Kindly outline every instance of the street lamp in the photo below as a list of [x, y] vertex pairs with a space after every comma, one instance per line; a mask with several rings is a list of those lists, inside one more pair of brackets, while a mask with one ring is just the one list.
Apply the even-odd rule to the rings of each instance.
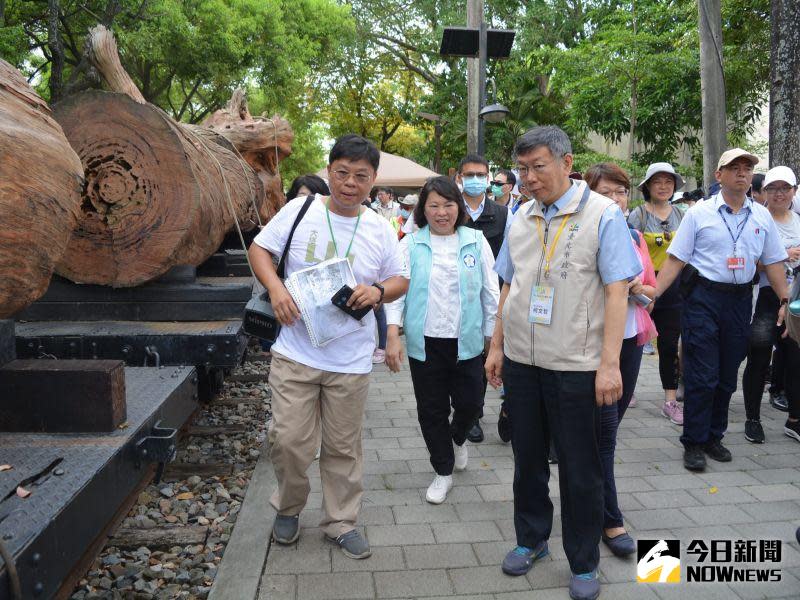
[[[485, 106], [486, 88], [486, 64], [488, 59], [502, 59], [509, 58], [515, 35], [515, 30], [507, 30], [487, 28], [481, 12], [479, 27], [448, 27], [444, 29], [440, 51], [441, 56], [459, 56], [479, 59], [479, 77], [478, 94], [479, 102], [482, 108], [477, 117], [477, 150], [482, 156], [485, 152], [484, 125], [485, 120], [492, 123], [501, 121], [509, 111], [504, 106], [497, 104]], [[476, 123], [468, 123], [468, 128]]]
[[[500, 123], [507, 117], [510, 112], [508, 108], [498, 102], [493, 104], [483, 106], [479, 113], [479, 117], [485, 121], [491, 123]], [[491, 80], [493, 94], [491, 95], [495, 100], [497, 99], [496, 88], [494, 80]], [[482, 104], [485, 104], [486, 99], [482, 98]]]

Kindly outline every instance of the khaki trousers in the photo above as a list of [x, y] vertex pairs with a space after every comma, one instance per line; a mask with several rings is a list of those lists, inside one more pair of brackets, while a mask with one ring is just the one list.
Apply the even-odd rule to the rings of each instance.
[[329, 372], [309, 367], [273, 352], [269, 381], [272, 391], [272, 422], [269, 433], [272, 461], [279, 486], [269, 501], [280, 515], [297, 515], [305, 507], [310, 489], [307, 471], [313, 460], [321, 437], [321, 453], [319, 463], [322, 487], [322, 518], [320, 525], [326, 535], [334, 538], [354, 528], [360, 508], [363, 491], [362, 478], [363, 472], [362, 427], [369, 382], [369, 374], [348, 374]]

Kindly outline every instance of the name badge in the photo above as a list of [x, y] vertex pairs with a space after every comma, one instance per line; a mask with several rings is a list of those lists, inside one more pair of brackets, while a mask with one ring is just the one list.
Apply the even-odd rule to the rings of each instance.
[[529, 322], [537, 324], [547, 325], [551, 324], [554, 295], [554, 287], [550, 286], [534, 286], [532, 290], [529, 317]]
[[741, 270], [745, 268], [745, 257], [738, 257], [734, 256], [727, 259], [727, 265], [728, 269], [733, 270]]

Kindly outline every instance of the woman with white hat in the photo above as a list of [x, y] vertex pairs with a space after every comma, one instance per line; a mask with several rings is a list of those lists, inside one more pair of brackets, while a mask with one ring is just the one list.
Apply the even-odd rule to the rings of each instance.
[[[786, 434], [800, 442], [800, 377], [796, 376], [800, 369], [800, 345], [789, 337], [783, 337], [785, 326], [775, 327], [781, 302], [762, 271], [760, 275], [759, 292], [753, 317], [746, 365], [742, 383], [746, 413], [745, 438], [752, 443], [764, 443], [765, 437], [760, 421], [760, 405], [772, 353], [773, 346], [777, 345], [783, 354], [785, 362], [783, 387], [788, 401], [789, 413], [784, 429]], [[768, 170], [761, 189], [766, 195], [767, 207], [777, 226], [779, 234], [788, 255], [788, 260], [784, 262], [789, 288], [800, 267], [800, 215], [792, 211], [792, 202], [797, 189], [796, 177], [789, 167], [779, 166]]]
[[[675, 192], [683, 187], [685, 182], [669, 163], [661, 162], [649, 165], [645, 177], [637, 187], [641, 190], [646, 203], [631, 211], [628, 220], [630, 226], [641, 232], [647, 244], [651, 260], [657, 274], [667, 255], [667, 250], [685, 212], [669, 203]], [[651, 315], [658, 331], [657, 345], [659, 356], [659, 371], [665, 398], [661, 413], [677, 425], [683, 424], [683, 409], [677, 398], [679, 372], [678, 341], [680, 334], [681, 301], [677, 281], [656, 301]]]

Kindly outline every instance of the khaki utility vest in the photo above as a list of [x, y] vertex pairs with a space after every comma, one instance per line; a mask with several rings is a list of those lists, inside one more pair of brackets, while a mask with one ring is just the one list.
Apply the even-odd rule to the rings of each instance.
[[[514, 272], [509, 294], [503, 306], [504, 353], [512, 361], [558, 371], [593, 371], [599, 368], [603, 338], [605, 301], [604, 288], [597, 266], [600, 220], [603, 213], [614, 201], [588, 190], [586, 182], [581, 182], [568, 203], [546, 224], [539, 201], [531, 202], [518, 211], [508, 233], [508, 241]], [[549, 325], [529, 323], [532, 288], [537, 285], [546, 285], [555, 288], [551, 321]], [[548, 243], [548, 253], [552, 250], [549, 277], [545, 277], [545, 257], [540, 232]], [[554, 247], [553, 242], [564, 218], [568, 220]]]

